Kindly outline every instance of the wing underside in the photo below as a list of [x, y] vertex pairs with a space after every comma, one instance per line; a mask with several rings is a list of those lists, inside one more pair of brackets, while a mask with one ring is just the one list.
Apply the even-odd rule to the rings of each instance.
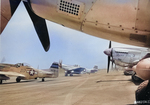
[[19, 77], [17, 76], [21, 77], [25, 77], [25, 75], [14, 72], [6, 72], [0, 71], [0, 75], [4, 75], [10, 77], [10, 76]]

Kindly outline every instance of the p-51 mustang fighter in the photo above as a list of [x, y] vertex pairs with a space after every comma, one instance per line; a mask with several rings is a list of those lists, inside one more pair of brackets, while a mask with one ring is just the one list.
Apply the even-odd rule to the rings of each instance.
[[115, 48], [110, 48], [105, 50], [104, 52], [107, 56], [108, 54], [108, 67], [107, 72], [109, 72], [109, 63], [111, 60], [113, 65], [113, 63], [119, 66], [124, 67], [126, 71], [135, 71], [135, 73], [132, 72], [133, 73], [132, 76], [133, 81], [135, 77], [136, 80], [135, 74], [136, 73], [136, 69], [135, 68], [139, 61], [142, 61], [140, 60], [147, 58], [150, 53], [150, 49], [146, 48], [133, 48], [117, 47], [113, 47]]
[[[104, 52], [107, 56], [108, 54], [108, 67], [107, 72], [109, 72], [109, 62], [111, 61], [117, 65], [121, 66], [122, 67], [128, 67], [130, 69], [134, 70], [138, 75], [140, 77], [145, 80], [149, 78], [150, 75], [148, 71], [146, 75], [145, 72], [141, 72], [138, 70], [142, 67], [141, 62], [142, 60], [142, 64], [144, 61], [145, 63], [149, 61], [147, 61], [150, 56], [150, 49], [146, 48], [125, 48], [121, 47], [123, 48], [115, 47], [117, 48], [110, 48], [105, 50]], [[146, 70], [147, 72], [146, 68], [144, 69], [144, 68], [142, 70]], [[111, 57], [112, 59], [109, 58]]]
[[[110, 48], [105, 50], [104, 52], [107, 56], [108, 54], [108, 65], [107, 72], [109, 72], [109, 67], [110, 61], [111, 61], [117, 65], [121, 66], [122, 67], [127, 67], [127, 70], [131, 70], [135, 72], [136, 73], [132, 74], [132, 80], [134, 81], [138, 81], [143, 82], [141, 81], [146, 80], [150, 78], [149, 67], [145, 65], [147, 65], [149, 64], [150, 56], [150, 49], [146, 48], [131, 48], [115, 47], [117, 48], [113, 47], [115, 48]], [[150, 87], [150, 83], [149, 85], [148, 81], [146, 81], [142, 83], [141, 84], [137, 90], [136, 93], [136, 100], [149, 100], [150, 98], [150, 93], [149, 95], [150, 89], [149, 91]]]
[[10, 78], [8, 77], [13, 76], [17, 77], [16, 80], [16, 82], [20, 82], [22, 80], [20, 79], [25, 80], [33, 79], [42, 78], [42, 81], [44, 81], [44, 78], [54, 78], [58, 77], [58, 73], [59, 67], [58, 63], [53, 63], [51, 67], [48, 69], [43, 70], [35, 69], [29, 65], [25, 63], [9, 64], [5, 64], [1, 63], [0, 66], [0, 84], [2, 84], [2, 81], [5, 80], [9, 80]]
[[86, 68], [86, 73], [90, 73], [88, 74], [93, 73], [99, 72], [98, 71], [98, 66], [95, 65], [93, 68], [89, 69]]
[[72, 66], [68, 65], [61, 64], [61, 66], [60, 67], [65, 70], [65, 76], [68, 76], [68, 74], [71, 76], [73, 76], [73, 74], [81, 74], [86, 73], [86, 69], [77, 65]]
[[[146, 48], [133, 48], [117, 47], [113, 47], [115, 48], [110, 48], [105, 50], [104, 53], [110, 57], [112, 58], [108, 60], [108, 62], [111, 61], [117, 65], [123, 67], [129, 67], [131, 68], [135, 65], [141, 60], [145, 58], [150, 52], [150, 49]], [[109, 72], [109, 69], [108, 70], [107, 72]], [[109, 66], [107, 67], [109, 68]]]
[[62, 60], [60, 60], [59, 63], [59, 67], [63, 69], [64, 71], [65, 69], [65, 76], [68, 76], [68, 74], [71, 76], [73, 76], [73, 74], [81, 74], [86, 73], [86, 69], [82, 67], [81, 67], [78, 65], [68, 65], [62, 64]]

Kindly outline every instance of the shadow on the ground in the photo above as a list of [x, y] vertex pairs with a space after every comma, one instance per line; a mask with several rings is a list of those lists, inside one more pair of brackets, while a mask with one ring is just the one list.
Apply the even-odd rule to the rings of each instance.
[[24, 81], [16, 82], [5, 82], [1, 84], [0, 85], [13, 84], [25, 83], [30, 82], [37, 81], [35, 80], [22, 80]]
[[112, 82], [125, 81], [133, 81], [130, 79], [126, 80], [102, 80], [96, 81], [96, 83], [103, 82]]
[[19, 84], [31, 82], [37, 81], [37, 83], [46, 82], [53, 81], [55, 80], [44, 80], [46, 81], [38, 80], [40, 81], [34, 80], [22, 80], [24, 81], [16, 82], [5, 82], [1, 84], [0, 85], [15, 84]]

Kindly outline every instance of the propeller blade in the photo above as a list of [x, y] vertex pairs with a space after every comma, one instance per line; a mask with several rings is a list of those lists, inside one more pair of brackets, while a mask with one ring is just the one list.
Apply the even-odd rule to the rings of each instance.
[[9, 0], [11, 9], [11, 15], [13, 15], [21, 1], [22, 0]]
[[109, 48], [111, 48], [111, 40], [109, 43]]
[[59, 63], [59, 67], [62, 68], [62, 60], [60, 60]]
[[107, 74], [109, 71], [110, 61], [110, 57], [108, 55], [108, 61], [107, 70]]
[[47, 50], [48, 52], [50, 45], [50, 43], [49, 36], [47, 28], [45, 19], [42, 18], [38, 16], [32, 11], [31, 7], [30, 2], [23, 2], [25, 6], [32, 21], [36, 31], [41, 42], [46, 52]]
[[[108, 56], [108, 61], [107, 70], [107, 74], [109, 72], [110, 60], [110, 56]], [[109, 48], [111, 48], [111, 40], [109, 43]]]

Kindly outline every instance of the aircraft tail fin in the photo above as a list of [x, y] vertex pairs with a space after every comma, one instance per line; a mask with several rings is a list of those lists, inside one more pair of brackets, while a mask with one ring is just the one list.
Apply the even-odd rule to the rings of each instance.
[[54, 76], [53, 74], [53, 78], [57, 78], [59, 75], [59, 69], [55, 69], [53, 72]]
[[93, 68], [94, 69], [98, 69], [98, 66], [95, 65]]
[[5, 57], [3, 57], [0, 63], [2, 63], [6, 61]]
[[53, 73], [53, 78], [57, 78], [59, 75], [59, 63], [55, 62], [53, 62], [50, 68], [50, 69]]
[[60, 60], [59, 63], [59, 67], [62, 68], [62, 60]]

